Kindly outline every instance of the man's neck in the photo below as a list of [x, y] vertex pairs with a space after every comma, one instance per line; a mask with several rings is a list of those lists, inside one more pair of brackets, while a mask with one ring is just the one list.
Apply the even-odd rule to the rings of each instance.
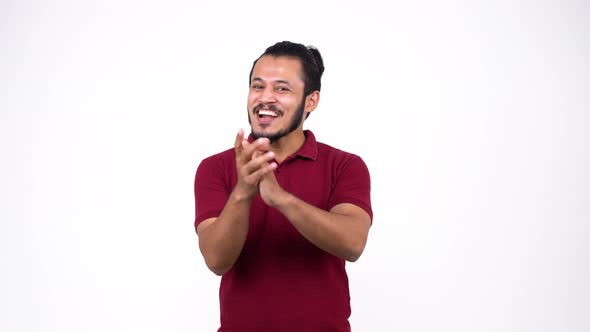
[[301, 148], [305, 141], [305, 135], [302, 128], [300, 128], [284, 136], [271, 144], [269, 150], [275, 153], [275, 160], [280, 163], [293, 154]]

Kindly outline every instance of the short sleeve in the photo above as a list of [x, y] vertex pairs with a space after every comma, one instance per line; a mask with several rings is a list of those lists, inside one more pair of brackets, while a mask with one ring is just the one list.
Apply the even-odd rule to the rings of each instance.
[[329, 203], [329, 209], [341, 203], [351, 203], [361, 208], [367, 212], [372, 220], [373, 218], [370, 195], [371, 188], [369, 171], [363, 160], [358, 156], [354, 155], [350, 155], [337, 170], [334, 184]]
[[195, 221], [194, 225], [196, 229], [200, 222], [206, 219], [219, 216], [223, 209], [231, 192], [231, 189], [227, 182], [226, 165], [224, 165], [223, 159], [220, 155], [216, 155], [203, 160], [198, 167], [196, 172], [194, 185], [195, 207]]

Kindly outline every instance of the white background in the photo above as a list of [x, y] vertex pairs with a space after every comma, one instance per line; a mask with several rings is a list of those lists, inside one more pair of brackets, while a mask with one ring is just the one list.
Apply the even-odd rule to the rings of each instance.
[[0, 331], [215, 331], [218, 325], [218, 278], [208, 271], [197, 249], [194, 227], [193, 177], [200, 159], [232, 146], [237, 128], [246, 127], [247, 76], [253, 60], [268, 46], [284, 39], [314, 45], [323, 53], [326, 67], [320, 105], [305, 125], [321, 141], [363, 156], [372, 174], [374, 221], [366, 251], [358, 262], [348, 265], [353, 309], [351, 320], [353, 331], [590, 331], [590, 189], [589, 104], [590, 10], [586, 1], [342, 1], [323, 4], [316, 1], [108, 1], [0, 1], [0, 267]]

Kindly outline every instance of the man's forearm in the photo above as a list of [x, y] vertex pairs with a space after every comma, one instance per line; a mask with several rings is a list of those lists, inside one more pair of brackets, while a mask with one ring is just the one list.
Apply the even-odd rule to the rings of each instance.
[[238, 258], [240, 254], [247, 236], [249, 220], [249, 211], [251, 202], [251, 198], [240, 197], [238, 194], [232, 193], [219, 217], [210, 224], [205, 227], [199, 234], [199, 247], [207, 265], [211, 271], [218, 275], [222, 275], [230, 269]]
[[309, 241], [324, 251], [348, 261], [356, 261], [361, 255], [366, 243], [370, 224], [370, 217], [361, 209], [351, 204], [342, 204], [337, 206], [331, 211], [326, 211], [309, 204], [289, 193], [284, 193], [284, 196], [277, 203], [275, 207], [280, 210], [300, 233]]

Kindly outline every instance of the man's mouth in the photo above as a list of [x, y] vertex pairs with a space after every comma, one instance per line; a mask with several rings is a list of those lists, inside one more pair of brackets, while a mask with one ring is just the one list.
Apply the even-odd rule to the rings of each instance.
[[258, 113], [258, 117], [261, 118], [275, 118], [279, 116], [279, 114], [273, 111], [267, 110], [259, 110]]
[[272, 119], [276, 118], [280, 116], [280, 112], [274, 107], [269, 107], [267, 108], [265, 107], [260, 106], [255, 109], [255, 113], [258, 117], [260, 119]]

